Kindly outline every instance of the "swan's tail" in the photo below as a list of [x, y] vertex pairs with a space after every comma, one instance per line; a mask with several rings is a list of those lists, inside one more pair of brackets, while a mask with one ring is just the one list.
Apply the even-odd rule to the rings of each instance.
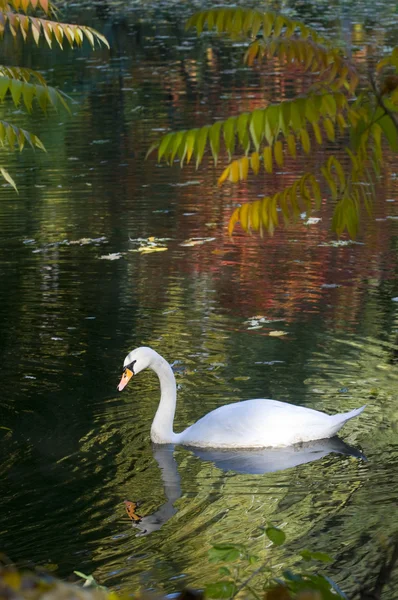
[[366, 407], [366, 404], [361, 407], [353, 410], [349, 412], [344, 413], [340, 413], [332, 416], [331, 419], [333, 419], [333, 435], [339, 431], [342, 426], [349, 420], [361, 414]]

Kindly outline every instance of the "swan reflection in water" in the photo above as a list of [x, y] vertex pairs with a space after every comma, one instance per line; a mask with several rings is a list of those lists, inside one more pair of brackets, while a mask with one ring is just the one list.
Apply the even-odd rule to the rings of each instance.
[[[218, 468], [224, 471], [233, 471], [237, 473], [258, 475], [280, 471], [318, 460], [332, 453], [353, 457], [367, 461], [366, 457], [356, 448], [345, 443], [339, 437], [335, 437], [281, 448], [243, 449], [217, 449], [190, 447], [186, 448], [201, 460], [211, 462]], [[177, 510], [174, 505], [181, 496], [181, 483], [177, 465], [174, 456], [174, 444], [152, 444], [153, 455], [160, 468], [166, 501], [158, 510], [151, 514], [140, 518], [139, 522], [133, 522], [133, 526], [139, 530], [138, 536], [147, 535], [159, 529], [176, 514]]]

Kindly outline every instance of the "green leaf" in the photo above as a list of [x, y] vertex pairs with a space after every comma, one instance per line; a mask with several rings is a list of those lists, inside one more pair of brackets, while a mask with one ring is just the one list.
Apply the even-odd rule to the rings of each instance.
[[[185, 133], [185, 131], [180, 131], [178, 132], [177, 132], [172, 141], [170, 145], [170, 153], [171, 151], [170, 160], [170, 164], [172, 164], [177, 153], [184, 139]], [[181, 155], [185, 157], [186, 150], [185, 149], [185, 153]]]
[[326, 563], [328, 562], [332, 562], [333, 560], [327, 553], [314, 551], [304, 550], [300, 553], [302, 557], [305, 561], [315, 560]]
[[311, 144], [310, 146], [310, 141], [308, 133], [306, 129], [301, 129], [300, 134], [301, 142], [304, 150], [307, 154], [310, 152]]
[[196, 167], [197, 169], [203, 157], [204, 151], [205, 150], [208, 133], [210, 126], [205, 126], [200, 129], [198, 134], [196, 138], [196, 143], [195, 147], [196, 153]]
[[213, 157], [215, 165], [217, 165], [217, 162], [220, 149], [220, 132], [222, 123], [218, 121], [211, 126], [209, 130], [209, 138], [211, 150]]
[[388, 141], [390, 147], [394, 152], [398, 152], [398, 134], [396, 125], [391, 120], [390, 116], [386, 115], [385, 116], [378, 121], [378, 122], [384, 133]]
[[218, 599], [222, 600], [226, 600], [233, 597], [236, 591], [236, 586], [234, 582], [225, 581], [221, 581], [216, 583], [210, 584], [205, 587], [205, 594], [206, 598]]
[[3, 177], [15, 190], [18, 194], [18, 190], [14, 180], [13, 179], [6, 169], [0, 167], [0, 172]]
[[170, 133], [169, 133], [162, 137], [159, 147], [158, 152], [158, 162], [160, 162], [162, 158], [165, 154], [174, 135], [171, 131]]
[[286, 536], [284, 532], [280, 529], [274, 526], [268, 526], [265, 530], [265, 532], [267, 536], [275, 545], [280, 546], [285, 542]]
[[291, 102], [291, 108], [290, 121], [292, 129], [296, 132], [297, 132], [301, 129], [302, 125], [302, 119], [301, 117], [299, 108], [296, 102], [292, 101], [294, 102]]
[[231, 575], [231, 572], [227, 567], [223, 566], [219, 568], [219, 575], [222, 576], [227, 576]]
[[322, 104], [323, 112], [327, 114], [331, 117], [334, 118], [336, 114], [336, 110], [337, 106], [336, 104], [336, 100], [333, 94], [324, 94], [322, 100]]
[[216, 545], [211, 548], [208, 553], [209, 561], [212, 562], [232, 562], [238, 560], [242, 555], [242, 550], [239, 546], [231, 544], [225, 544], [221, 545]]
[[189, 130], [186, 135], [185, 141], [186, 149], [186, 153], [187, 163], [189, 163], [191, 159], [194, 150], [195, 144], [196, 136], [198, 129], [192, 129], [194, 130]]
[[11, 80], [10, 85], [10, 89], [11, 93], [15, 106], [18, 106], [19, 104], [22, 92], [22, 88], [23, 84], [22, 81], [16, 80]]
[[264, 134], [264, 109], [258, 109], [252, 112], [250, 123], [250, 131], [252, 138], [254, 144], [257, 151], [258, 151], [261, 142]]
[[279, 106], [273, 105], [269, 105], [265, 111], [265, 137], [269, 145], [272, 145], [275, 137], [276, 137], [279, 131]]

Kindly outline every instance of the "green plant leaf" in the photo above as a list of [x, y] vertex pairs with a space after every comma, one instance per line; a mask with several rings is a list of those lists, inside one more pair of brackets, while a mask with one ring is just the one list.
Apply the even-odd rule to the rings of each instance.
[[231, 544], [225, 544], [221, 545], [216, 545], [211, 548], [208, 552], [209, 562], [232, 562], [238, 560], [242, 555], [242, 548], [239, 546]]
[[1, 167], [0, 168], [0, 172], [2, 176], [15, 190], [18, 194], [18, 190], [14, 180], [8, 172], [7, 170]]
[[315, 560], [326, 563], [334, 561], [333, 560], [327, 553], [314, 551], [304, 550], [299, 553], [300, 554], [304, 560], [308, 561], [313, 560]]
[[226, 600], [233, 597], [237, 589], [235, 583], [231, 581], [222, 581], [216, 583], [210, 584], [205, 587], [205, 598], [211, 598], [217, 600]]
[[398, 133], [396, 124], [393, 123], [391, 117], [388, 115], [383, 116], [378, 122], [384, 133], [386, 137], [390, 147], [394, 152], [398, 152]]
[[275, 545], [280, 546], [284, 544], [286, 537], [285, 533], [280, 529], [274, 526], [268, 526], [265, 530], [265, 532], [267, 536]]

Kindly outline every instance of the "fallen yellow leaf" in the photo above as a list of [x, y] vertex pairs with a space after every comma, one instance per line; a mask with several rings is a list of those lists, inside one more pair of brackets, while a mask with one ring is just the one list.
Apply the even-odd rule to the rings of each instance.
[[270, 332], [269, 331], [269, 336], [277, 337], [281, 337], [282, 336], [287, 335], [287, 332], [275, 330]]

